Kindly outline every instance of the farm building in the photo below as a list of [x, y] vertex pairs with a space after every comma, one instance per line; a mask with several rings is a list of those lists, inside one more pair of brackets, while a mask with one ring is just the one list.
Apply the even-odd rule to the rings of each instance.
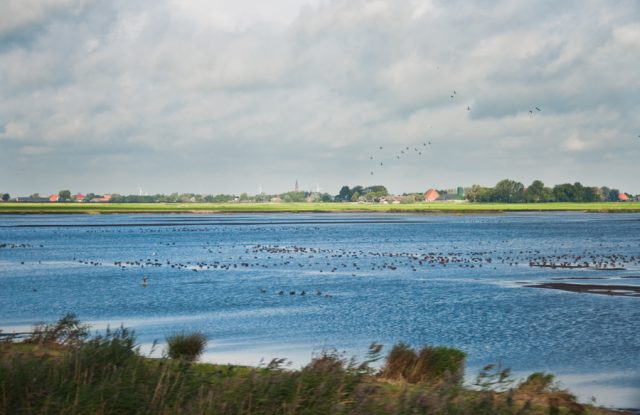
[[59, 195], [55, 194], [51, 194], [48, 198], [49, 201], [52, 202], [58, 202], [59, 200]]
[[434, 189], [428, 189], [424, 194], [424, 200], [427, 202], [432, 202], [436, 200], [440, 197], [440, 194]]
[[96, 197], [91, 200], [91, 202], [101, 203], [104, 202], [110, 202], [112, 198], [112, 195], [108, 194], [106, 194], [100, 197]]

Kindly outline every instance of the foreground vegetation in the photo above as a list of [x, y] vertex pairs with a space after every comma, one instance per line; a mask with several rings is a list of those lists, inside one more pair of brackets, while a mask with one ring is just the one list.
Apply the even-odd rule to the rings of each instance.
[[461, 213], [541, 211], [625, 212], [640, 212], [640, 202], [561, 203], [465, 203], [445, 202], [397, 204], [357, 203], [350, 203], [163, 203], [6, 203], [0, 204], [0, 213], [24, 214], [29, 213], [182, 213], [201, 212], [224, 213], [301, 212], [393, 212], [423, 213], [434, 212]]
[[536, 373], [520, 383], [513, 382], [508, 371], [489, 365], [481, 372], [473, 389], [462, 385], [464, 352], [444, 347], [422, 347], [419, 351], [401, 343], [393, 348], [379, 371], [371, 367], [380, 357], [382, 346], [373, 343], [365, 360], [359, 363], [333, 351], [326, 351], [314, 357], [309, 364], [298, 370], [286, 370], [281, 359], [259, 368], [199, 363], [192, 363], [190, 359], [151, 359], [141, 355], [132, 332], [123, 327], [89, 339], [88, 330], [72, 314], [54, 324], [37, 326], [33, 335], [21, 342], [7, 341], [0, 343], [0, 413], [5, 414], [350, 414], [608, 414], [613, 412], [577, 403], [573, 396], [555, 385], [552, 375]]

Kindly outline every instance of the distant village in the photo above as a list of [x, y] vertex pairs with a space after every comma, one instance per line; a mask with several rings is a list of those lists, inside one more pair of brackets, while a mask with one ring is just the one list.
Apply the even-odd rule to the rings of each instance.
[[406, 193], [395, 195], [388, 192], [385, 186], [343, 186], [336, 195], [318, 191], [308, 191], [300, 190], [297, 180], [292, 191], [279, 194], [267, 194], [263, 192], [253, 195], [242, 193], [238, 195], [228, 194], [206, 195], [190, 193], [180, 193], [147, 195], [140, 192], [136, 195], [81, 193], [72, 194], [68, 189], [44, 197], [37, 193], [26, 196], [11, 197], [9, 193], [1, 193], [1, 202], [8, 203], [163, 203], [319, 203], [343, 202], [393, 204], [426, 202], [427, 203], [444, 202], [463, 203], [467, 202], [486, 203], [534, 203], [557, 202], [617, 202], [640, 201], [640, 195], [634, 195], [608, 187], [584, 186], [580, 183], [568, 183], [547, 187], [541, 181], [536, 180], [526, 187], [520, 182], [507, 179], [500, 181], [493, 187], [486, 187], [475, 185], [466, 188], [440, 189], [430, 188], [422, 192]]

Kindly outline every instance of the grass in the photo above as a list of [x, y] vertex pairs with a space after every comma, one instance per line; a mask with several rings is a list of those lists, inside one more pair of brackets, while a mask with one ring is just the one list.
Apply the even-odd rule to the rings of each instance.
[[170, 335], [166, 337], [167, 347], [167, 356], [173, 359], [183, 359], [189, 361], [194, 361], [202, 354], [207, 344], [207, 340], [203, 333], [197, 331], [192, 333], [181, 332]]
[[[380, 357], [381, 347], [373, 343], [367, 360], [359, 362], [330, 350], [315, 356], [309, 364], [298, 370], [284, 370], [280, 359], [265, 367], [255, 368], [197, 363], [181, 360], [148, 358], [140, 354], [133, 333], [123, 327], [79, 342], [67, 340], [64, 335], [48, 336], [48, 341], [18, 343], [7, 341], [0, 343], [0, 414], [258, 414], [262, 415], [275, 414], [505, 414], [610, 414], [614, 412], [577, 403], [572, 394], [555, 387], [552, 375], [535, 374], [513, 387], [500, 391], [491, 388], [491, 381], [478, 390], [464, 387], [458, 378], [438, 374], [459, 372], [462, 368], [464, 354], [456, 349], [424, 347], [417, 352], [405, 345], [396, 346], [385, 363], [385, 367], [395, 366], [403, 370], [406, 361], [411, 361], [407, 373], [415, 372], [416, 365], [425, 364], [435, 376], [418, 376], [413, 384], [386, 376], [384, 371], [378, 372], [369, 365]], [[411, 351], [412, 359], [391, 360], [393, 351]], [[49, 331], [67, 325], [68, 319], [46, 327]]]
[[562, 203], [526, 203], [518, 204], [434, 202], [432, 203], [390, 204], [332, 203], [160, 203], [0, 203], [0, 213], [28, 214], [61, 213], [163, 213], [189, 213], [196, 212], [229, 213], [308, 212], [364, 212], [421, 213], [436, 212], [455, 213], [517, 212], [536, 211], [573, 211], [596, 212], [640, 212], [640, 202]]

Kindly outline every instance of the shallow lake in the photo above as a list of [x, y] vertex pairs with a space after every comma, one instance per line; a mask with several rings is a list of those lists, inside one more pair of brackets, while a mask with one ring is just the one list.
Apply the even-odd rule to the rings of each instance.
[[[454, 346], [467, 352], [467, 373], [470, 381], [484, 364], [499, 363], [523, 377], [534, 371], [551, 371], [584, 402], [594, 396], [600, 404], [640, 408], [640, 299], [630, 290], [605, 286], [640, 286], [640, 214], [530, 213], [456, 216], [381, 214], [131, 215], [0, 215], [0, 328], [5, 332], [28, 330], [37, 321], [53, 321], [71, 311], [97, 329], [123, 324], [136, 330], [138, 340], [147, 352], [155, 339], [161, 342], [155, 353], [160, 354], [165, 335], [181, 330], [202, 330], [210, 340], [204, 360], [258, 365], [275, 357], [287, 357], [298, 367], [323, 348], [335, 348], [362, 357], [373, 340], [388, 347], [401, 340], [415, 346], [425, 344]], [[526, 287], [539, 282], [604, 285], [603, 289], [587, 293]]]

